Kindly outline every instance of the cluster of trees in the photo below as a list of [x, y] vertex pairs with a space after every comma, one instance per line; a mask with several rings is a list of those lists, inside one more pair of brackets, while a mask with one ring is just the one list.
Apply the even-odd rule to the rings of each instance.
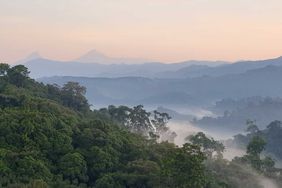
[[104, 108], [99, 110], [98, 112], [108, 118], [109, 118], [117, 124], [121, 126], [134, 133], [145, 136], [149, 139], [155, 140], [159, 142], [167, 141], [173, 143], [175, 138], [177, 134], [169, 129], [168, 123], [171, 118], [168, 113], [158, 112], [156, 109], [152, 112], [147, 112], [142, 105], [138, 105], [131, 108], [126, 106], [120, 106], [118, 107], [111, 105], [107, 108]]
[[87, 99], [85, 98], [86, 88], [82, 86], [75, 82], [70, 82], [66, 83], [63, 87], [61, 87], [55, 84], [50, 86], [50, 84], [46, 85], [37, 82], [29, 77], [29, 72], [27, 68], [23, 65], [18, 65], [11, 67], [7, 64], [0, 64], [0, 94], [6, 94], [1, 96], [1, 100], [12, 100], [16, 97], [20, 98], [19, 96], [24, 97], [28, 96], [46, 98], [56, 102], [72, 109], [78, 111], [84, 112], [89, 111], [89, 105]]
[[90, 110], [89, 109], [90, 105], [89, 105], [87, 100], [85, 97], [86, 92], [86, 88], [84, 86], [80, 86], [79, 83], [75, 82], [68, 82], [61, 87], [55, 84], [53, 85], [47, 85], [47, 92], [49, 96], [48, 97], [59, 102], [63, 105], [73, 109], [74, 110], [82, 112], [86, 112]]
[[[267, 143], [262, 137], [258, 136], [254, 136], [249, 142], [246, 147], [247, 148], [245, 156], [240, 157], [236, 157], [231, 161], [224, 159], [222, 153], [225, 149], [224, 145], [221, 142], [217, 141], [201, 132], [197, 133], [197, 134], [188, 136], [186, 139], [187, 142], [200, 146], [200, 150], [202, 151], [206, 158], [204, 162], [206, 171], [208, 173], [207, 177], [210, 177], [209, 182], [207, 187], [235, 187], [233, 188], [241, 187], [256, 188], [260, 187], [263, 188], [263, 187], [258, 180], [263, 177], [268, 177], [270, 181], [274, 181], [278, 186], [282, 186], [282, 182], [281, 169], [275, 168], [275, 162], [270, 156], [266, 156], [262, 154], [265, 149]], [[249, 126], [249, 130], [253, 130], [254, 125]]]
[[266, 157], [262, 158], [261, 154], [265, 149], [265, 147], [266, 143], [264, 139], [258, 136], [254, 136], [250, 142], [247, 146], [247, 150], [246, 155], [245, 155], [242, 157], [237, 157], [233, 160], [237, 160], [245, 164], [250, 164], [252, 168], [253, 168], [259, 172], [268, 173], [270, 173], [275, 170], [275, 161], [269, 156], [264, 156]]
[[225, 129], [228, 131], [232, 130], [236, 132], [244, 132], [246, 119], [255, 119], [257, 127], [261, 128], [265, 128], [265, 125], [274, 120], [282, 121], [282, 115], [281, 117], [282, 109], [282, 98], [261, 97], [253, 97], [240, 99], [236, 100], [230, 99], [224, 99], [220, 101], [216, 102], [216, 104], [209, 109], [217, 116], [206, 116], [200, 119], [194, 121], [194, 123], [198, 125], [206, 128], [215, 127], [222, 130]]
[[239, 134], [235, 136], [231, 143], [233, 146], [246, 150], [246, 154], [241, 157], [235, 157], [232, 161], [232, 163], [237, 164], [243, 166], [251, 172], [253, 171], [260, 175], [260, 176], [264, 176], [274, 180], [278, 187], [282, 187], [282, 178], [281, 174], [282, 170], [276, 165], [276, 161], [281, 161], [281, 154], [280, 149], [281, 151], [280, 143], [282, 142], [281, 138], [282, 134], [282, 126], [281, 128], [282, 123], [279, 121], [274, 121], [269, 124], [264, 130], [260, 130], [256, 124], [256, 122], [251, 120], [247, 120], [247, 126], [246, 130], [247, 134], [245, 135]]
[[7, 64], [0, 64], [0, 75], [2, 78], [2, 80], [6, 80], [12, 84], [16, 85], [17, 87], [21, 87], [25, 86], [27, 78], [28, 78], [29, 72], [27, 68], [25, 66], [21, 65], [17, 65], [13, 67], [9, 67], [11, 66]]
[[[183, 188], [210, 188], [241, 187], [259, 187], [253, 175], [239, 164], [253, 164], [253, 156], [260, 156], [260, 150], [255, 150], [258, 141], [251, 142], [248, 151], [248, 156], [241, 160], [227, 161], [222, 158], [224, 147], [220, 142], [208, 137], [203, 133], [199, 133], [193, 136], [187, 137], [187, 143], [180, 147], [166, 141], [172, 141], [176, 135], [168, 128], [167, 124], [170, 118], [168, 114], [156, 111], [148, 112], [141, 105], [130, 108], [125, 106], [112, 107], [91, 111], [84, 95], [87, 89], [77, 83], [70, 82], [61, 87], [54, 85], [45, 85], [28, 78], [28, 69], [22, 65], [11, 67], [5, 64], [0, 64], [0, 187], [10, 187], [45, 188], [49, 187], [72, 188], [78, 187], [113, 188], [125, 187], [130, 188], [160, 187]], [[272, 167], [272, 161], [259, 158], [263, 164], [268, 163], [268, 167]], [[271, 168], [261, 170], [269, 173]]]
[[246, 135], [241, 134], [235, 135], [233, 140], [233, 144], [243, 149], [246, 149], [249, 142], [255, 137], [259, 137], [263, 139], [266, 143], [264, 147], [265, 148], [264, 153], [270, 154], [271, 155], [279, 160], [282, 160], [282, 149], [280, 145], [281, 142], [282, 144], [282, 122], [280, 121], [274, 121], [267, 125], [265, 129], [261, 129], [257, 126], [255, 121], [248, 120], [247, 123]]
[[206, 156], [206, 157], [210, 159], [214, 157], [218, 159], [222, 159], [223, 157], [223, 153], [225, 149], [225, 147], [221, 142], [217, 141], [212, 138], [208, 138], [203, 132], [198, 132], [197, 134], [188, 136], [184, 139], [187, 141], [195, 145], [201, 146], [200, 147], [202, 151]]
[[204, 164], [205, 156], [198, 146], [188, 143], [182, 147], [178, 147], [172, 143], [164, 142], [159, 143], [159, 136], [164, 132], [169, 131], [166, 125], [170, 117], [166, 114], [157, 112], [147, 113], [141, 105], [132, 108], [111, 106], [107, 109], [102, 109], [98, 111], [90, 111], [88, 103], [84, 96], [85, 88], [75, 83], [68, 83], [62, 87], [51, 85], [45, 85], [28, 78], [28, 71], [23, 65], [12, 67], [5, 65], [1, 65], [1, 74], [0, 81], [1, 85], [0, 98], [0, 187], [26, 187], [30, 188], [45, 187], [101, 187], [105, 188], [118, 187], [205, 187], [208, 182]]
[[231, 187], [232, 188], [244, 187], [253, 188], [257, 188], [261, 186], [257, 181], [256, 176], [251, 170], [247, 168], [237, 161], [233, 160], [234, 161], [228, 161], [223, 158], [223, 153], [225, 149], [224, 145], [220, 142], [215, 140], [211, 137], [208, 136], [202, 132], [200, 132], [193, 135], [190, 135], [185, 138], [186, 142], [199, 146], [201, 151], [202, 151], [206, 158], [204, 162], [206, 173], [206, 175], [209, 180], [206, 187], [213, 188], [219, 188], [217, 187], [227, 188]]

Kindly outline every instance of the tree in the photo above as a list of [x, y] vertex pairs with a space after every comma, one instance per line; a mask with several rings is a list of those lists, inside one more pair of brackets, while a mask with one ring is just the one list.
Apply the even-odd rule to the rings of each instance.
[[161, 187], [160, 176], [160, 169], [159, 165], [155, 162], [147, 160], [134, 160], [136, 161], [129, 162], [126, 167], [126, 173], [114, 173], [116, 181], [117, 182], [122, 185], [124, 185], [121, 187], [128, 187], [132, 188], [139, 187]]
[[67, 82], [62, 88], [62, 98], [63, 104], [78, 111], [88, 111], [89, 109], [89, 105], [87, 100], [84, 95], [86, 94], [86, 89], [84, 86], [80, 86], [79, 83], [75, 82]]
[[114, 105], [110, 105], [109, 107], [108, 105], [108, 112], [113, 120], [119, 124], [121, 125], [125, 125], [128, 121], [129, 117], [129, 115], [132, 109], [126, 106], [122, 106], [116, 107]]
[[169, 121], [172, 118], [166, 113], [162, 113], [155, 110], [154, 112], [153, 110], [153, 118], [151, 121], [153, 126], [155, 130], [153, 133], [158, 137], [160, 142], [164, 141], [168, 141], [173, 143], [175, 138], [177, 135], [175, 132], [171, 131], [167, 125]]
[[7, 73], [10, 67], [10, 65], [9, 64], [1, 63], [0, 64], [0, 76], [5, 76]]
[[117, 162], [117, 157], [115, 153], [115, 155], [110, 153], [109, 151], [104, 151], [103, 148], [100, 148], [96, 146], [92, 146], [86, 153], [86, 158], [88, 162], [88, 173], [90, 180], [90, 181], [94, 182], [95, 181], [102, 175], [108, 172], [112, 172]]
[[85, 95], [86, 93], [86, 88], [84, 86], [80, 86], [78, 82], [68, 82], [65, 84], [64, 85], [62, 89], [63, 92], [66, 92], [74, 96], [78, 96], [81, 97]]
[[147, 136], [148, 136], [149, 132], [153, 131], [153, 128], [150, 121], [150, 113], [146, 111], [142, 105], [139, 105], [134, 107], [130, 110], [129, 119], [129, 120], [126, 124], [126, 125], [132, 132]]
[[199, 146], [209, 159], [213, 157], [213, 153], [216, 152], [218, 158], [222, 158], [223, 157], [222, 154], [225, 148], [223, 144], [217, 141], [212, 138], [208, 138], [203, 132], [200, 132], [195, 135], [193, 135], [186, 137], [185, 141], [190, 141], [191, 143]]
[[59, 167], [65, 179], [69, 179], [72, 183], [77, 184], [77, 185], [83, 182], [87, 182], [88, 178], [86, 172], [87, 174], [87, 170], [86, 161], [85, 161], [83, 156], [79, 153], [68, 153], [61, 158], [59, 162]]
[[18, 87], [23, 87], [26, 81], [29, 77], [28, 78], [30, 71], [29, 73], [28, 68], [23, 65], [17, 65], [7, 70], [7, 74], [9, 82], [12, 84], [16, 85]]
[[249, 120], [248, 119], [246, 123], [247, 127], [246, 131], [250, 133], [251, 134], [255, 134], [260, 132], [260, 131], [256, 124], [255, 125], [255, 121]]
[[41, 179], [47, 181], [47, 182], [51, 180], [52, 176], [51, 172], [50, 171], [44, 163], [43, 161], [39, 160], [36, 159], [31, 156], [26, 156], [21, 159], [17, 159], [15, 162], [16, 165], [15, 166], [16, 175], [24, 182], [28, 182], [30, 178], [31, 179]]
[[279, 132], [281, 131], [282, 126], [282, 122], [280, 121], [276, 121], [278, 120], [271, 122], [267, 127], [268, 131]]
[[246, 161], [247, 160], [250, 163], [252, 167], [259, 171], [261, 171], [262, 163], [260, 156], [261, 152], [265, 149], [266, 142], [259, 136], [254, 136], [250, 142], [247, 147], [247, 155], [244, 156]]
[[260, 172], [266, 172], [273, 168], [275, 164], [274, 160], [270, 157], [266, 157], [263, 159], [261, 159], [261, 153], [265, 150], [266, 142], [264, 139], [259, 136], [254, 136], [249, 143], [247, 147], [247, 154], [242, 157], [236, 157], [235, 161], [237, 161], [249, 164], [255, 169]]
[[159, 133], [166, 132], [167, 130], [167, 126], [166, 126], [168, 122], [171, 118], [169, 115], [170, 114], [164, 113], [159, 112], [155, 110], [153, 112], [153, 117], [155, 117], [151, 120], [153, 124], [153, 125], [155, 128], [157, 133]]
[[163, 160], [162, 179], [164, 187], [176, 187], [195, 188], [199, 188], [204, 187], [205, 183], [205, 179], [203, 162], [206, 156], [201, 152], [200, 147], [187, 143], [180, 148], [176, 148], [173, 152], [163, 154], [165, 155]]
[[97, 180], [95, 184], [95, 187], [98, 188], [119, 188], [120, 186], [120, 188], [123, 186], [117, 185], [117, 183], [112, 176], [111, 176], [107, 174]]
[[272, 170], [275, 166], [275, 162], [271, 157], [267, 156], [262, 160], [262, 166], [261, 164], [262, 169], [260, 169], [264, 172], [268, 172], [272, 171]]
[[254, 136], [249, 144], [248, 143], [247, 150], [247, 154], [250, 155], [255, 156], [259, 156], [261, 153], [265, 148], [266, 143], [264, 139], [263, 139], [259, 136]]

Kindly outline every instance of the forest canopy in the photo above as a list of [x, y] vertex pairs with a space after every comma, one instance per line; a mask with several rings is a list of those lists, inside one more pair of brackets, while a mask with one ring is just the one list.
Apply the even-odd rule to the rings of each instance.
[[[259, 187], [255, 180], [255, 176], [243, 167], [247, 162], [252, 168], [253, 162], [252, 157], [260, 157], [260, 153], [264, 149], [263, 142], [258, 140], [250, 142], [249, 155], [244, 158], [228, 162], [222, 158], [223, 145], [201, 133], [191, 137], [187, 138], [187, 143], [180, 147], [172, 143], [176, 134], [166, 125], [170, 119], [169, 114], [156, 111], [148, 112], [140, 105], [131, 108], [124, 106], [112, 106], [98, 110], [91, 110], [90, 105], [85, 97], [86, 88], [75, 82], [69, 82], [62, 86], [54, 85], [45, 85], [30, 78], [28, 69], [22, 65], [18, 65], [11, 67], [7, 64], [0, 64], [0, 187], [19, 187], [38, 188], [53, 187], [68, 188], [83, 187], [112, 188], [125, 187], [130, 188], [136, 187], [143, 188], [147, 187], [196, 188], [239, 187], [246, 183], [251, 187]], [[259, 169], [260, 173], [266, 173], [272, 178], [275, 171], [270, 159], [261, 163], [269, 162], [267, 168]], [[263, 147], [257, 151], [252, 151], [257, 142]], [[241, 174], [245, 174], [243, 182], [239, 182]]]

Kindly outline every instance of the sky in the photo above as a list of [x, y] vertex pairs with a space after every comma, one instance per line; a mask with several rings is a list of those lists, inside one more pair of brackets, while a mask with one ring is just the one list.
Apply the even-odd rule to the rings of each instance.
[[0, 0], [0, 61], [10, 63], [22, 58], [32, 52], [36, 51], [46, 58], [62, 60], [72, 60], [93, 49], [113, 57], [125, 57], [149, 59], [166, 62], [176, 62], [186, 60], [224, 60], [231, 61], [253, 59], [264, 59], [282, 56], [282, 0], [276, 0]]

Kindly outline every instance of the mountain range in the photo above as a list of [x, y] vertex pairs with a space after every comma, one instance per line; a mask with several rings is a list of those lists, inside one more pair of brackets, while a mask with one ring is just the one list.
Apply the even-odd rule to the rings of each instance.
[[[153, 109], [162, 106], [166, 109], [174, 114], [189, 109], [199, 109], [208, 110], [218, 101], [225, 99], [243, 100], [247, 98], [256, 96], [273, 98], [282, 97], [282, 57], [264, 60], [252, 61], [243, 61], [231, 63], [227, 62], [199, 61], [188, 61], [184, 62], [167, 64], [158, 62], [150, 62], [138, 64], [127, 64], [123, 63], [107, 64], [101, 60], [107, 56], [101, 56], [99, 63], [93, 63], [81, 60], [82, 58], [75, 61], [65, 62], [41, 58], [38, 54], [35, 53], [22, 61], [31, 70], [31, 76], [41, 82], [45, 83], [62, 85], [69, 81], [73, 81], [79, 83], [87, 88], [86, 96], [93, 108], [99, 108], [111, 105], [126, 105], [131, 106], [142, 104], [147, 108]], [[248, 107], [248, 114], [241, 110], [234, 111], [231, 116], [220, 115], [217, 117], [205, 117], [192, 123], [206, 127], [210, 126], [215, 127], [219, 126], [224, 127], [227, 121], [234, 131], [243, 129], [246, 118], [257, 119], [258, 126], [264, 125], [270, 119], [258, 114], [270, 114], [266, 116], [272, 118], [274, 113], [264, 106]], [[184, 116], [176, 115], [177, 119], [192, 119], [193, 116], [185, 113]], [[93, 56], [99, 56], [93, 52]], [[88, 55], [82, 57], [90, 57], [92, 55]], [[244, 109], [239, 103], [240, 109]], [[229, 109], [222, 109], [223, 112]], [[274, 116], [278, 119], [279, 115]]]
[[[87, 87], [87, 95], [90, 102], [99, 106], [103, 106], [111, 104], [120, 104], [133, 105], [137, 104], [154, 105], [178, 106], [182, 107], [203, 105], [207, 106], [219, 100], [226, 98], [240, 98], [256, 96], [282, 97], [282, 87], [279, 86], [282, 81], [282, 57], [272, 59], [255, 61], [242, 61], [233, 63], [208, 61], [188, 61], [168, 64], [157, 62], [150, 62], [139, 64], [107, 64], [103, 63], [102, 59], [112, 59], [93, 50], [75, 61], [65, 62], [41, 58], [37, 53], [33, 54], [22, 61], [28, 67], [31, 72], [31, 76], [45, 83], [56, 83], [61, 85], [68, 81], [76, 81]], [[102, 60], [98, 63], [90, 63], [90, 59], [95, 60]]]
[[228, 63], [229, 62], [217, 61], [197, 61], [193, 60], [176, 63], [164, 63], [141, 59], [125, 58], [115, 58], [109, 57], [103, 54], [96, 51], [97, 50], [93, 50], [74, 60], [68, 61], [64, 61], [52, 60], [42, 57], [37, 53], [33, 53], [27, 57], [17, 62], [17, 64], [25, 64], [31, 71], [31, 77], [36, 78], [42, 77], [59, 76], [75, 76], [98, 77], [116, 77], [137, 76], [154, 78], [155, 77], [164, 77], [168, 71], [170, 75], [176, 74], [174, 72], [179, 70], [183, 68], [191, 67], [191, 70], [200, 69], [206, 66], [212, 67]]
[[282, 87], [280, 86], [282, 81], [282, 67], [270, 65], [265, 67], [251, 70], [237, 74], [230, 74], [219, 76], [205, 76], [193, 78], [178, 79], [164, 78], [125, 77], [117, 78], [100, 78], [61, 76], [38, 79], [45, 83], [56, 83], [61, 85], [69, 81], [76, 81], [87, 87], [87, 96], [91, 103], [99, 105], [120, 104], [134, 105], [136, 104], [159, 105], [188, 107], [187, 106], [211, 105], [218, 100], [226, 98], [242, 98], [256, 96], [282, 97]]
[[147, 62], [139, 63], [143, 60], [135, 59], [126, 59], [112, 58], [95, 51], [91, 51], [73, 61], [61, 61], [42, 58], [38, 53], [34, 53], [19, 62], [20, 64], [24, 64], [31, 70], [31, 77], [35, 78], [57, 76], [95, 77], [105, 77], [109, 78], [124, 77], [135, 77], [180, 79], [201, 77], [204, 76], [219, 76], [243, 73], [250, 70], [262, 68], [272, 65], [273, 66], [282, 66], [282, 57], [267, 60], [249, 61], [242, 61], [233, 63], [221, 61], [197, 61], [193, 60], [176, 63]]

